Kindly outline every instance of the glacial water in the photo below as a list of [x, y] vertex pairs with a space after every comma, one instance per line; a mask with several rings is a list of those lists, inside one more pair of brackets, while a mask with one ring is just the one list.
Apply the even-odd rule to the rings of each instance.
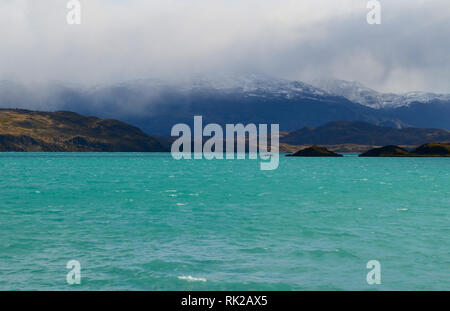
[[[279, 169], [274, 171], [259, 171], [259, 160], [173, 160], [169, 154], [98, 154], [0, 153], [0, 290], [432, 290], [450, 290], [450, 158], [359, 158], [355, 156], [340, 158], [281, 158]], [[68, 285], [66, 263], [77, 259], [81, 265], [81, 285]], [[381, 285], [368, 285], [366, 263], [377, 259], [381, 265]]]

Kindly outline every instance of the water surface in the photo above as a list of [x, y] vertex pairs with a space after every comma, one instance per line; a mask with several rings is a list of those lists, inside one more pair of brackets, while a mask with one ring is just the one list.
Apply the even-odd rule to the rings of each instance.
[[[450, 290], [450, 160], [445, 158], [359, 158], [355, 156], [340, 158], [281, 158], [279, 169], [274, 171], [259, 171], [259, 160], [190, 160], [174, 161], [169, 154], [95, 153], [0, 153], [0, 290], [13, 290], [272, 290]], [[66, 281], [66, 263], [74, 258], [82, 264], [82, 285], [69, 286]], [[366, 281], [368, 260], [378, 260], [382, 267], [382, 285], [370, 286]]]

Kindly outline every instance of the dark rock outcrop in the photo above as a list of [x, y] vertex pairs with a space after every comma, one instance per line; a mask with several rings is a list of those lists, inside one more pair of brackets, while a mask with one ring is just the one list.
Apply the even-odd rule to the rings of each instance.
[[429, 143], [424, 145], [423, 145], [410, 152], [404, 149], [397, 146], [387, 146], [380, 148], [376, 148], [368, 151], [360, 155], [360, 157], [450, 157], [450, 143]]
[[23, 152], [27, 151], [42, 152], [63, 151], [62, 149], [55, 145], [48, 144], [41, 140], [35, 139], [29, 136], [23, 135], [0, 135], [0, 152]]
[[400, 147], [392, 145], [388, 146], [386, 146], [379, 148], [372, 149], [358, 156], [363, 157], [393, 157], [406, 156], [410, 156], [410, 153], [406, 150]]
[[417, 148], [413, 151], [412, 152], [413, 154], [421, 156], [438, 156], [449, 157], [450, 155], [450, 143], [428, 143]]
[[325, 148], [314, 145], [311, 147], [297, 151], [296, 153], [289, 155], [286, 156], [290, 157], [342, 157], [342, 155], [336, 153], [329, 150]]

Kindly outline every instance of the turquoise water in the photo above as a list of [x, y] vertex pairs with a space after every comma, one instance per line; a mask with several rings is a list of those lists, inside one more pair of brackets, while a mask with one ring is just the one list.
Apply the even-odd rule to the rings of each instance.
[[[174, 161], [169, 154], [98, 154], [0, 153], [0, 290], [335, 290], [450, 290], [450, 158], [360, 158], [353, 156], [341, 158], [282, 158], [277, 171], [259, 171], [259, 161], [251, 160], [188, 160]], [[81, 264], [81, 285], [68, 285], [66, 280], [68, 260], [78, 260]], [[378, 260], [381, 264], [381, 285], [367, 285], [368, 260]]]

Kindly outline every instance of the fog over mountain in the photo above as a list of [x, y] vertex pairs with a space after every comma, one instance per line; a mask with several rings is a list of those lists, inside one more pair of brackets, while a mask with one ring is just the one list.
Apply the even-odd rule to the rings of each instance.
[[316, 78], [333, 78], [360, 82], [382, 92], [402, 93], [412, 91], [450, 93], [450, 43], [449, 39], [450, 19], [450, 2], [446, 0], [408, 0], [382, 1], [382, 25], [368, 25], [365, 18], [368, 12], [366, 0], [304, 0], [300, 1], [282, 0], [194, 0], [190, 1], [178, 0], [100, 0], [92, 1], [82, 0], [82, 25], [70, 25], [66, 24], [67, 0], [1, 0], [0, 7], [0, 79], [20, 82], [36, 86], [36, 82], [56, 81], [64, 85], [71, 84], [92, 86], [138, 79], [150, 79], [176, 80], [198, 74], [262, 72], [271, 76], [298, 81], [309, 81]]
[[[378, 105], [357, 101], [351, 96], [345, 96], [338, 87], [335, 94], [330, 90], [326, 91], [303, 82], [276, 78], [257, 74], [229, 76], [223, 74], [213, 78], [199, 76], [176, 82], [152, 79], [144, 79], [86, 87], [75, 85], [45, 85], [37, 89], [48, 91], [41, 93], [34, 93], [35, 89], [6, 81], [0, 82], [0, 107], [9, 108], [23, 108], [43, 110], [70, 110], [86, 115], [118, 119], [139, 127], [147, 133], [168, 136], [173, 125], [180, 123], [192, 124], [194, 115], [200, 115], [204, 117], [205, 122], [224, 125], [230, 123], [249, 123], [280, 124], [280, 129], [288, 131], [300, 129], [305, 126], [319, 126], [335, 120], [352, 121], [363, 121], [377, 125], [398, 128], [413, 127], [450, 129], [450, 100], [446, 100], [444, 95], [435, 98], [431, 97], [422, 102], [423, 96], [409, 96], [410, 101], [402, 102], [405, 96], [391, 94], [389, 98], [400, 99], [390, 104]], [[371, 91], [372, 100], [377, 100], [379, 93]], [[338, 81], [338, 85], [353, 85], [354, 83]], [[362, 91], [368, 89], [356, 83]]]
[[[2, 0], [0, 6], [0, 108], [22, 108], [48, 111], [67, 110], [107, 118], [116, 118], [140, 127], [148, 133], [166, 135], [174, 124], [191, 120], [194, 114], [203, 115], [207, 121], [221, 123], [280, 123], [281, 129], [294, 130], [306, 126], [319, 126], [334, 120], [361, 121], [392, 127], [449, 127], [450, 70], [450, 2], [446, 0], [408, 0], [382, 1], [382, 25], [369, 25], [366, 20], [368, 1], [358, 0], [279, 0], [191, 0], [115, 0], [80, 1], [82, 5], [82, 25], [67, 25], [67, 1]], [[333, 83], [310, 85], [319, 79], [327, 79]]]

